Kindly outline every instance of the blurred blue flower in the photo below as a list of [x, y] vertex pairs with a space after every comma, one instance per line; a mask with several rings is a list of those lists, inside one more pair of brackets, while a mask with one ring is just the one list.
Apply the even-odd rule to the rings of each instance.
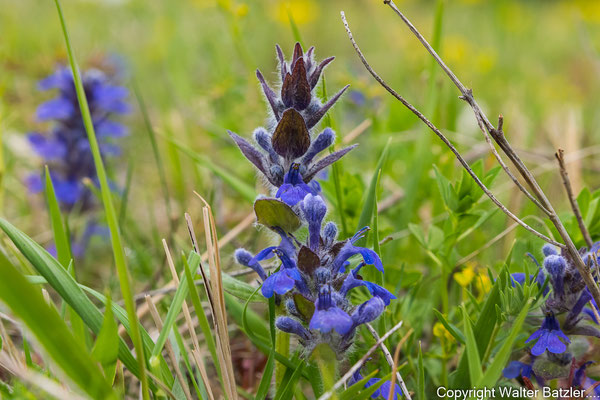
[[[40, 81], [38, 86], [42, 90], [57, 90], [56, 97], [43, 103], [37, 108], [36, 116], [39, 121], [54, 121], [53, 127], [46, 133], [33, 132], [27, 135], [33, 149], [49, 167], [57, 198], [63, 208], [69, 209], [79, 202], [83, 209], [90, 207], [92, 200], [91, 192], [82, 184], [82, 179], [88, 178], [94, 183], [97, 178], [93, 159], [77, 98], [72, 74], [69, 68], [60, 67], [51, 75]], [[127, 100], [128, 90], [111, 82], [110, 78], [100, 71], [93, 69], [85, 72], [82, 77], [85, 92], [101, 152], [105, 156], [112, 156], [120, 154], [120, 149], [112, 140], [127, 135], [127, 127], [110, 119], [114, 114], [125, 114], [131, 110]], [[44, 189], [40, 174], [31, 174], [25, 182], [30, 192], [38, 192]]]

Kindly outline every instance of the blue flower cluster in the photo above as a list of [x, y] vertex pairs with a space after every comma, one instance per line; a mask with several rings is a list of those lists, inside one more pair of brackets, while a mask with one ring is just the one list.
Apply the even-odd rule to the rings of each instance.
[[[57, 90], [56, 97], [41, 104], [36, 111], [37, 120], [41, 122], [54, 121], [51, 129], [44, 133], [34, 132], [27, 135], [33, 149], [49, 167], [57, 198], [63, 208], [69, 210], [77, 204], [82, 209], [88, 209], [93, 203], [93, 196], [81, 180], [88, 177], [94, 183], [97, 179], [94, 163], [76, 94], [72, 73], [69, 68], [60, 67], [53, 74], [38, 82], [40, 90]], [[125, 126], [111, 119], [112, 115], [125, 114], [130, 111], [130, 106], [126, 100], [129, 91], [125, 88], [112, 83], [110, 78], [99, 70], [92, 69], [85, 72], [82, 79], [94, 126], [103, 156], [119, 155], [120, 149], [113, 141], [128, 134]], [[43, 180], [40, 174], [32, 174], [27, 179], [27, 187], [34, 193], [43, 190]]]
[[[254, 255], [245, 249], [239, 249], [234, 253], [237, 262], [254, 270], [263, 282], [262, 293], [267, 298], [277, 295], [287, 309], [287, 315], [278, 317], [276, 323], [278, 329], [296, 335], [308, 354], [320, 343], [328, 343], [339, 357], [343, 358], [346, 351], [351, 345], [357, 326], [375, 320], [395, 296], [384, 288], [374, 283], [363, 280], [360, 274], [361, 268], [369, 266], [384, 272], [380, 258], [373, 250], [355, 245], [366, 234], [368, 227], [362, 229], [349, 239], [338, 240], [338, 227], [332, 222], [325, 222], [327, 207], [320, 193], [320, 186], [314, 179], [316, 174], [352, 150], [354, 145], [315, 160], [316, 156], [334, 143], [335, 133], [328, 127], [317, 135], [310, 132], [327, 111], [339, 98], [346, 87], [324, 104], [314, 94], [322, 69], [334, 59], [328, 58], [317, 64], [313, 59], [313, 47], [305, 53], [297, 42], [291, 62], [286, 62], [281, 49], [277, 46], [281, 75], [281, 91], [277, 93], [267, 85], [259, 70], [257, 75], [272, 112], [273, 129], [257, 128], [254, 133], [255, 146], [234, 133], [230, 135], [248, 160], [253, 163], [271, 187], [274, 198], [258, 198], [255, 204], [257, 221], [276, 232], [279, 238], [279, 245], [266, 248]], [[353, 305], [348, 298], [351, 289], [364, 286], [373, 296], [360, 305]], [[277, 271], [268, 275], [263, 266], [264, 261], [277, 258], [280, 266]], [[299, 240], [294, 233], [303, 226], [307, 229], [306, 240]], [[357, 255], [360, 261], [351, 269], [351, 259]]]
[[[521, 377], [528, 378], [534, 377], [542, 386], [545, 380], [569, 377], [571, 363], [583, 362], [588, 344], [584, 336], [600, 337], [600, 331], [595, 325], [599, 324], [596, 317], [598, 310], [587, 287], [568, 253], [564, 252], [559, 253], [553, 245], [545, 245], [542, 250], [545, 259], [536, 276], [529, 277], [541, 287], [547, 279], [550, 283], [543, 293], [547, 298], [540, 308], [544, 315], [540, 327], [524, 342], [531, 346], [527, 355], [518, 361], [512, 361], [503, 371], [504, 376], [509, 379]], [[592, 270], [596, 269], [595, 263], [600, 261], [598, 254], [600, 242], [596, 242], [591, 249], [580, 250], [583, 260]], [[588, 364], [583, 364], [576, 372], [574, 386], [583, 386], [577, 382], [585, 382], [585, 368]], [[525, 274], [516, 273], [511, 276], [513, 286], [525, 284]], [[577, 343], [573, 343], [576, 337]]]

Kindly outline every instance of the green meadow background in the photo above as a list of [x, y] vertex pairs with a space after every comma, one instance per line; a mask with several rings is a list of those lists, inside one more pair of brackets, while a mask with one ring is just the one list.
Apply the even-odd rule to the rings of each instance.
[[[200, 222], [203, 205], [193, 192], [198, 192], [211, 203], [221, 237], [252, 212], [252, 196], [267, 193], [226, 133], [227, 128], [247, 138], [257, 126], [265, 125], [266, 105], [254, 74], [258, 67], [272, 84], [277, 80], [275, 46], [277, 42], [289, 57], [296, 39], [306, 47], [314, 45], [317, 60], [335, 54], [336, 60], [326, 70], [326, 91], [330, 95], [349, 83], [350, 89], [329, 115], [340, 142], [349, 137], [360, 146], [340, 162], [341, 212], [331, 176], [321, 184], [332, 207], [329, 214], [350, 235], [356, 230], [366, 193], [383, 150], [390, 141], [377, 192], [379, 210], [377, 225], [385, 271], [385, 284], [399, 297], [385, 314], [389, 322], [405, 321], [400, 333], [389, 345], [393, 348], [404, 335], [400, 370], [412, 389], [418, 380], [417, 355], [421, 343], [428, 387], [445, 383], [464, 347], [440, 324], [432, 309], [440, 310], [453, 324], [462, 324], [456, 306], [466, 301], [483, 303], [495, 277], [512, 248], [511, 271], [523, 271], [527, 251], [540, 259], [542, 243], [494, 209], [477, 188], [464, 189], [471, 199], [467, 210], [450, 210], [440, 193], [441, 177], [458, 183], [463, 173], [450, 152], [367, 73], [353, 50], [339, 16], [343, 9], [359, 46], [373, 67], [388, 83], [439, 126], [471, 162], [488, 172], [496, 165], [469, 109], [455, 88], [397, 16], [379, 0], [210, 1], [64, 0], [62, 4], [80, 68], [101, 67], [109, 60], [124, 71], [123, 83], [131, 89], [132, 113], [121, 120], [130, 128], [121, 157], [106, 160], [110, 177], [128, 194], [119, 214], [135, 294], [158, 289], [171, 280], [160, 239], [167, 238], [174, 254], [191, 250], [183, 212]], [[600, 2], [589, 0], [552, 1], [398, 0], [397, 5], [425, 35], [463, 83], [474, 90], [474, 96], [491, 119], [504, 114], [506, 135], [541, 183], [580, 244], [584, 245], [572, 219], [553, 155], [557, 148], [565, 149], [571, 179], [577, 194], [586, 186], [593, 192], [600, 184]], [[49, 127], [35, 120], [35, 107], [52, 96], [36, 89], [37, 81], [68, 61], [54, 2], [47, 0], [0, 0], [0, 215], [44, 246], [53, 241], [45, 197], [28, 193], [23, 181], [29, 173], [42, 170], [42, 164], [27, 144], [25, 133]], [[121, 299], [108, 240], [96, 237], [77, 266], [78, 281], [101, 292], [108, 290], [117, 302]], [[232, 323], [231, 333], [238, 384], [250, 392], [256, 386], [266, 359]], [[491, 185], [501, 201], [541, 232], [550, 232], [540, 214], [502, 173]], [[221, 250], [223, 269], [238, 272], [232, 257], [234, 248], [259, 249], [272, 242], [272, 236], [249, 225]], [[137, 86], [158, 146], [168, 194], [164, 191], [143, 112], [133, 91]], [[70, 215], [71, 230], [81, 229], [90, 215]], [[103, 221], [101, 206], [93, 217]], [[369, 346], [360, 342], [356, 354]], [[600, 235], [600, 223], [591, 234]]]

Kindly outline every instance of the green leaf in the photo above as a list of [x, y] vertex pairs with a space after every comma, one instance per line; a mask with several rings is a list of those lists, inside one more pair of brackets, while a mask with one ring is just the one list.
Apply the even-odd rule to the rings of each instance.
[[[494, 285], [488, 295], [485, 303], [473, 329], [473, 334], [476, 339], [478, 352], [481, 356], [485, 353], [497, 320], [496, 309], [496, 304], [499, 304], [501, 300], [500, 295], [501, 279], [497, 279]], [[469, 375], [469, 367], [467, 359], [464, 352], [460, 359], [457, 369], [453, 375], [449, 385], [453, 388], [458, 388], [471, 387], [471, 383]]]
[[11, 310], [31, 331], [49, 355], [73, 382], [94, 399], [116, 398], [109, 383], [105, 380], [104, 375], [86, 349], [84, 344], [75, 338], [54, 307], [49, 305], [39, 289], [30, 284], [27, 280], [10, 262], [0, 251], [0, 298]]
[[424, 249], [428, 248], [427, 247], [425, 236], [423, 229], [418, 225], [417, 224], [409, 223], [408, 228], [415, 238]]
[[471, 322], [466, 311], [463, 306], [462, 310], [463, 314], [464, 331], [465, 329], [466, 353], [468, 362], [469, 374], [471, 382], [479, 382], [481, 379], [483, 374], [481, 365], [481, 361]]
[[263, 373], [255, 398], [257, 400], [264, 400], [267, 396], [271, 385], [271, 381], [273, 377], [273, 373], [275, 365], [275, 352], [272, 350], [269, 354], [266, 364], [264, 368]]
[[[248, 308], [246, 315], [249, 332], [243, 329], [243, 305], [235, 298], [227, 293], [225, 293], [225, 300], [228, 312], [231, 317], [241, 329], [248, 338], [265, 354], [269, 354], [272, 348], [269, 337], [270, 337], [270, 332], [265, 323], [264, 319], [259, 316], [253, 311]], [[295, 371], [297, 364], [295, 364], [286, 357], [279, 353], [275, 353], [275, 360]], [[304, 372], [301, 374], [308, 379], [308, 374]]]
[[531, 302], [529, 300], [515, 320], [508, 336], [503, 342], [502, 346], [496, 355], [492, 363], [490, 364], [485, 373], [478, 382], [477, 387], [493, 387], [501, 376], [502, 370], [506, 365], [510, 357], [513, 345], [518, 335], [530, 309]]
[[291, 399], [294, 393], [294, 390], [304, 369], [305, 363], [302, 359], [298, 364], [296, 368], [285, 386], [279, 388], [275, 395], [275, 400], [284, 400]]
[[442, 313], [440, 313], [437, 309], [433, 309], [433, 311], [435, 315], [440, 322], [457, 341], [462, 344], [465, 344], [465, 338], [463, 334], [452, 324], [446, 320]]
[[106, 366], [116, 362], [118, 354], [118, 347], [119, 341], [118, 328], [113, 316], [111, 297], [107, 296], [107, 302], [102, 327], [92, 350], [92, 354], [98, 362], [99, 361], [103, 366]]
[[301, 221], [297, 214], [292, 209], [289, 205], [277, 199], [257, 199], [254, 204], [254, 209], [258, 223], [263, 225], [271, 229], [279, 227], [286, 232], [295, 232], [301, 225]]
[[294, 293], [293, 298], [294, 304], [299, 313], [301, 314], [305, 321], [310, 321], [315, 311], [315, 304], [299, 293]]
[[46, 165], [45, 170], [45, 189], [49, 212], [51, 220], [51, 225], [55, 244], [57, 252], [57, 258], [63, 267], [67, 268], [73, 257], [72, 257], [69, 238], [64, 227], [59, 205], [57, 200], [48, 167]]
[[444, 203], [448, 209], [453, 211], [458, 208], [458, 197], [456, 193], [454, 188], [449, 180], [441, 173], [436, 165], [433, 165], [435, 173], [437, 184]]

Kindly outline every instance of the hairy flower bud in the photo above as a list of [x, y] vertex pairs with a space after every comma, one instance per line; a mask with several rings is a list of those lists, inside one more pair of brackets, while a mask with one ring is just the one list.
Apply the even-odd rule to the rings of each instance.
[[311, 335], [309, 331], [299, 322], [289, 317], [278, 317], [275, 323], [276, 327], [282, 331], [287, 333], [294, 334], [298, 336], [302, 339], [306, 341], [310, 339]]
[[251, 253], [246, 250], [242, 248], [238, 248], [234, 253], [234, 257], [239, 264], [246, 266], [254, 270], [260, 277], [263, 281], [267, 279], [266, 273], [258, 261], [254, 257]]
[[311, 143], [310, 147], [307, 152], [304, 156], [302, 163], [306, 165], [310, 163], [317, 154], [326, 149], [334, 143], [335, 139], [335, 134], [333, 130], [329, 127], [319, 134], [315, 140]]
[[373, 321], [382, 313], [385, 307], [384, 301], [378, 297], [374, 297], [361, 304], [352, 314], [352, 318], [354, 322], [355, 326]]
[[268, 153], [270, 161], [275, 164], [279, 163], [280, 158], [273, 148], [271, 143], [272, 137], [264, 128], [260, 127], [256, 128], [253, 134], [255, 140], [260, 147]]
[[326, 247], [330, 247], [333, 242], [337, 239], [338, 234], [338, 230], [337, 225], [332, 221], [328, 221], [325, 225], [322, 231], [322, 235], [324, 243]]
[[557, 255], [558, 253], [558, 252], [555, 246], [551, 244], [547, 243], [542, 248], [542, 253], [543, 253], [545, 257], [547, 257], [551, 255]]
[[309, 235], [309, 247], [314, 251], [318, 251], [320, 237], [321, 223], [327, 211], [327, 207], [321, 196], [309, 194], [304, 199], [302, 205], [302, 209], [305, 217], [308, 223]]
[[554, 289], [557, 294], [562, 295], [564, 291], [564, 276], [566, 268], [566, 263], [565, 259], [561, 256], [557, 255], [549, 255], [544, 261], [544, 267], [551, 277], [552, 282]]

